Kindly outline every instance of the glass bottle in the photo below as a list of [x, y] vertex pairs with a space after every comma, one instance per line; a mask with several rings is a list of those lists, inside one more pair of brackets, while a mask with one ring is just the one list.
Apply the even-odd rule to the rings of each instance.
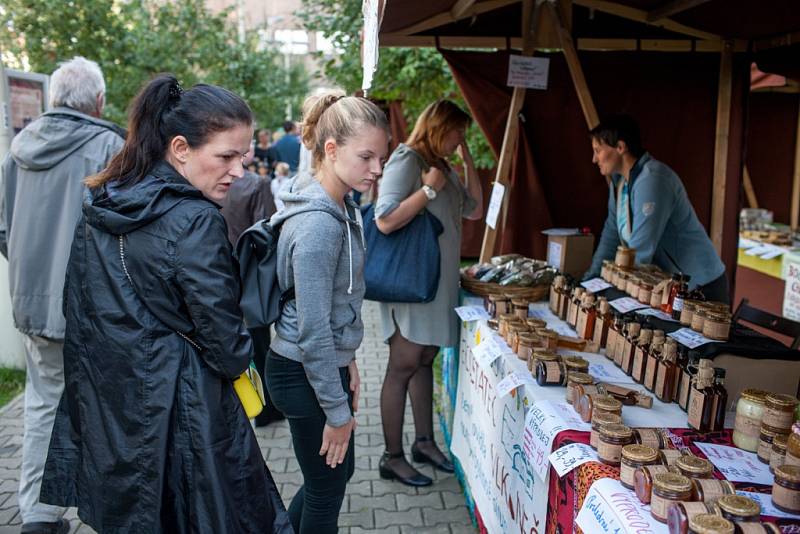
[[554, 279], [551, 285], [549, 299], [549, 308], [554, 314], [558, 314], [559, 306], [559, 300], [560, 302], [562, 288], [566, 283], [564, 275], [557, 275]]
[[629, 368], [630, 364], [631, 356], [637, 346], [639, 337], [641, 332], [641, 324], [637, 322], [631, 322], [628, 327], [627, 334], [623, 342], [619, 357], [619, 366], [625, 371], [625, 363]]
[[671, 402], [678, 402], [678, 396], [680, 383], [682, 372], [688, 362], [688, 349], [684, 346], [679, 344], [678, 347], [676, 364], [677, 364], [676, 378], [674, 382], [672, 391], [670, 395]]
[[633, 321], [629, 320], [623, 320], [623, 325], [622, 329], [617, 337], [613, 353], [613, 357], [615, 365], [619, 367], [621, 366], [621, 362], [623, 351], [628, 335], [629, 328]]
[[663, 402], [672, 402], [672, 393], [678, 378], [679, 369], [677, 365], [677, 344], [671, 338], [664, 344], [661, 358], [658, 362], [655, 387], [653, 391], [657, 398]]
[[610, 306], [606, 298], [600, 297], [596, 307], [597, 313], [594, 331], [593, 340], [594, 344], [597, 346], [598, 350], [606, 347], [609, 332], [610, 328], [613, 323], [613, 315], [610, 311]]
[[660, 341], [658, 344], [652, 345], [647, 357], [645, 368], [644, 378], [642, 382], [646, 389], [654, 392], [657, 375], [658, 365], [662, 357], [664, 349], [667, 343], [675, 340], [670, 339], [668, 340]]
[[595, 305], [595, 295], [588, 292], [582, 296], [581, 303], [578, 312], [578, 316], [576, 324], [576, 331], [579, 337], [588, 340], [592, 339], [594, 331], [597, 311]]
[[578, 286], [573, 290], [572, 297], [569, 304], [568, 312], [566, 321], [572, 328], [576, 328], [578, 310], [580, 307], [582, 297], [585, 292], [585, 288]]
[[688, 411], [688, 403], [692, 381], [697, 372], [699, 357], [695, 352], [689, 350], [687, 364], [681, 369], [679, 381], [678, 395], [677, 402], [683, 411]]
[[661, 308], [663, 312], [671, 315], [672, 309], [672, 305], [674, 298], [678, 291], [681, 278], [681, 273], [673, 273], [670, 281], [664, 291], [664, 295], [662, 298], [662, 304]]
[[642, 328], [639, 334], [638, 339], [635, 344], [631, 345], [631, 349], [629, 350], [623, 355], [621, 369], [627, 374], [631, 376], [634, 359], [636, 355], [648, 350], [652, 340], [653, 331], [649, 328]]
[[684, 303], [689, 297], [688, 283], [690, 279], [690, 275], [682, 275], [680, 283], [677, 291], [675, 294], [672, 304], [671, 316], [674, 320], [679, 321], [683, 310]]
[[714, 388], [716, 392], [712, 408], [712, 412], [711, 431], [717, 431], [723, 430], [726, 413], [728, 397], [727, 391], [724, 385], [726, 374], [726, 369], [722, 368], [714, 368], [715, 375]]
[[571, 302], [571, 296], [573, 291], [574, 285], [570, 282], [565, 282], [561, 289], [561, 297], [559, 301], [559, 310], [557, 314], [562, 321], [566, 321], [569, 309], [569, 305]]
[[637, 383], [642, 383], [644, 376], [644, 371], [647, 357], [652, 347], [656, 344], [657, 340], [654, 335], [654, 333], [651, 329], [651, 337], [650, 341], [647, 345], [639, 344], [634, 351], [629, 373]]
[[711, 365], [711, 361], [707, 359], [700, 359], [698, 366], [697, 375], [694, 377], [689, 397], [688, 408], [688, 425], [692, 428], [701, 432], [708, 432], [711, 428], [713, 415], [712, 412], [714, 398], [717, 392], [714, 386], [714, 370]]

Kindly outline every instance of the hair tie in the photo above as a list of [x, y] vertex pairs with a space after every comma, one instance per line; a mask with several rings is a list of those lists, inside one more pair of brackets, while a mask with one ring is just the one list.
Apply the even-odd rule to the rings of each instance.
[[179, 82], [174, 82], [176, 83], [171, 84], [169, 88], [169, 100], [173, 102], [173, 104], [177, 102], [181, 97], [184, 92]]

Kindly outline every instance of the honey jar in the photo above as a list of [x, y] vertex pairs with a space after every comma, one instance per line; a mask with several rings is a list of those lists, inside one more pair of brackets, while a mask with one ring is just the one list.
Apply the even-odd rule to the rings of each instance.
[[723, 517], [732, 521], [743, 522], [758, 521], [761, 513], [760, 505], [755, 501], [747, 497], [735, 494], [733, 495], [724, 495], [717, 500], [717, 504]]
[[689, 520], [694, 517], [701, 514], [709, 514], [718, 515], [718, 509], [715, 504], [709, 503], [690, 501], [683, 501], [669, 505], [667, 516], [667, 523], [670, 534], [689, 534]]
[[652, 297], [653, 284], [644, 281], [639, 284], [638, 300], [640, 303], [649, 305]]
[[740, 398], [737, 402], [733, 436], [732, 435], [733, 442], [736, 446], [742, 449], [754, 452], [758, 449], [758, 445], [761, 425], [764, 411], [765, 397], [767, 392], [756, 389], [750, 388], [742, 391]]
[[567, 369], [568, 373], [577, 372], [583, 373], [587, 373], [589, 369], [589, 362], [585, 359], [581, 357], [577, 356], [566, 356], [562, 358], [562, 359]]
[[528, 316], [528, 308], [529, 302], [525, 299], [513, 299], [512, 301], [513, 311], [514, 315], [522, 320], [526, 320]]
[[687, 454], [683, 451], [676, 449], [670, 449], [664, 448], [660, 450], [661, 459], [663, 464], [669, 466], [674, 466], [676, 461], [683, 456]]
[[594, 395], [584, 395], [579, 398], [578, 403], [577, 410], [584, 422], [590, 422], [594, 413], [602, 411], [609, 413], [613, 413], [621, 417], [622, 407], [621, 401], [609, 395], [600, 394]]
[[787, 441], [787, 447], [785, 459], [785, 464], [800, 466], [800, 427], [797, 425], [793, 425], [793, 430], [789, 435]]
[[786, 433], [765, 425], [762, 420], [762, 424], [760, 432], [759, 443], [757, 451], [757, 457], [762, 463], [769, 464], [772, 451], [773, 442], [775, 437], [786, 434]]
[[622, 423], [622, 419], [619, 415], [606, 412], [598, 412], [593, 415], [591, 423], [590, 446], [597, 451], [599, 444], [601, 426], [608, 424], [618, 424]]
[[610, 423], [600, 426], [599, 437], [597, 452], [599, 460], [603, 463], [609, 465], [616, 466], [620, 465], [623, 447], [631, 443], [632, 439], [632, 433], [630, 428], [623, 424]]
[[635, 261], [635, 257], [636, 251], [634, 249], [619, 245], [617, 248], [614, 262], [616, 266], [621, 268], [628, 269], [633, 268]]
[[674, 472], [673, 468], [663, 465], [649, 465], [638, 468], [634, 473], [634, 491], [641, 502], [648, 505], [651, 501], [653, 485], [653, 480], [656, 475], [663, 473], [669, 473]]
[[762, 420], [762, 424], [787, 434], [790, 429], [794, 420], [794, 413], [799, 401], [794, 397], [789, 395], [774, 393], [769, 393], [765, 395], [764, 406], [764, 412]]
[[774, 473], [774, 469], [779, 466], [785, 464], [785, 459], [787, 449], [788, 435], [778, 435], [773, 439], [772, 450], [769, 463], [770, 467], [770, 471]]
[[663, 434], [657, 428], [633, 428], [634, 438], [634, 442], [640, 445], [651, 447], [658, 450], [662, 449], [665, 445]]
[[775, 468], [774, 473], [774, 482], [772, 490], [772, 503], [779, 509], [787, 513], [796, 514], [800, 513], [800, 466], [788, 465], [783, 465]]
[[648, 465], [656, 465], [660, 463], [658, 450], [648, 446], [633, 444], [623, 446], [621, 453], [620, 474], [620, 482], [627, 488], [633, 490], [635, 486], [634, 476], [636, 469]]
[[688, 532], [691, 534], [734, 534], [735, 530], [735, 526], [733, 522], [715, 514], [699, 514], [690, 518], [688, 522]]
[[735, 522], [736, 534], [783, 534], [779, 528], [775, 523], [767, 522], [754, 522]]
[[712, 477], [714, 467], [710, 461], [693, 455], [683, 455], [675, 461], [675, 466], [681, 474], [692, 479], [704, 479]]
[[572, 372], [568, 370], [566, 394], [566, 400], [568, 404], [573, 404], [576, 397], [576, 386], [580, 385], [582, 386], [594, 384], [594, 380], [592, 376], [583, 372]]
[[726, 480], [721, 480], [713, 478], [697, 478], [692, 480], [694, 500], [710, 503], [715, 501], [723, 495], [736, 495], [735, 489], [732, 483]]
[[691, 300], [684, 301], [684, 306], [681, 312], [679, 321], [681, 325], [686, 326], [691, 326], [693, 316], [698, 304], [697, 301]]
[[488, 313], [494, 318], [507, 314], [511, 311], [510, 308], [511, 304], [505, 295], [499, 294], [490, 294], [487, 299], [488, 301]]
[[658, 473], [653, 478], [653, 486], [650, 505], [652, 517], [662, 523], [666, 523], [668, 509], [671, 504], [683, 501], [690, 501], [692, 497], [692, 484], [690, 479], [680, 474], [672, 473]]
[[729, 337], [731, 322], [731, 315], [727, 313], [712, 312], [710, 311], [706, 313], [703, 325], [702, 335], [710, 339], [720, 341], [727, 341]]
[[707, 310], [703, 307], [698, 305], [692, 315], [692, 320], [690, 324], [690, 328], [694, 331], [700, 333], [704, 332], [703, 331]]

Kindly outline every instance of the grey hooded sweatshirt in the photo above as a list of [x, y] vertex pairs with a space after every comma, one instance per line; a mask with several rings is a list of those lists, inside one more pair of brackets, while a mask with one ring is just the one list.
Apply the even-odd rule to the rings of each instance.
[[359, 209], [349, 196], [345, 199], [347, 212], [330, 198], [319, 182], [308, 173], [300, 173], [285, 186], [279, 196], [286, 207], [271, 218], [273, 223], [283, 222], [277, 248], [277, 271], [279, 287], [283, 292], [294, 285], [296, 298], [285, 305], [275, 325], [276, 335], [270, 346], [279, 355], [303, 364], [306, 374], [330, 425], [336, 427], [346, 424], [352, 418], [347, 393], [342, 388], [338, 368], [347, 366], [353, 359], [363, 337], [361, 307], [365, 289], [363, 274], [365, 246]]
[[84, 190], [83, 179], [104, 169], [111, 157], [122, 147], [124, 131], [113, 124], [65, 107], [56, 107], [25, 127], [13, 140], [9, 154], [3, 163], [0, 175], [0, 251], [9, 261], [9, 278], [13, 316], [16, 327], [23, 333], [59, 340], [64, 339], [65, 321], [62, 310], [62, 297], [66, 267], [76, 223], [80, 214]]

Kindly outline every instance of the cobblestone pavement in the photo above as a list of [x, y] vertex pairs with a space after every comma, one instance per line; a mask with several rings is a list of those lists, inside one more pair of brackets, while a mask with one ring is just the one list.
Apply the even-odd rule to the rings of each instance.
[[[430, 488], [410, 488], [397, 482], [381, 480], [378, 474], [378, 463], [384, 448], [380, 417], [379, 396], [388, 356], [388, 346], [381, 342], [378, 306], [366, 301], [364, 307], [365, 339], [357, 355], [362, 381], [361, 403], [356, 434], [356, 470], [349, 484], [339, 519], [340, 534], [379, 533], [384, 534], [429, 533], [453, 534], [472, 533], [476, 531], [471, 522], [460, 487], [454, 476], [435, 471], [429, 466], [415, 465], [420, 471], [436, 481]], [[19, 396], [0, 411], [0, 534], [19, 533], [21, 519], [18, 512], [17, 491], [21, 459], [23, 398]], [[302, 476], [293, 453], [288, 425], [283, 421], [255, 430], [262, 452], [284, 500], [287, 505], [301, 484]], [[87, 534], [95, 531], [78, 521], [75, 509], [70, 509], [66, 516], [71, 522], [71, 533]], [[405, 439], [407, 456], [410, 460], [410, 445], [414, 435], [410, 406], [406, 413]], [[437, 427], [437, 441], [442, 447], [444, 441]]]

